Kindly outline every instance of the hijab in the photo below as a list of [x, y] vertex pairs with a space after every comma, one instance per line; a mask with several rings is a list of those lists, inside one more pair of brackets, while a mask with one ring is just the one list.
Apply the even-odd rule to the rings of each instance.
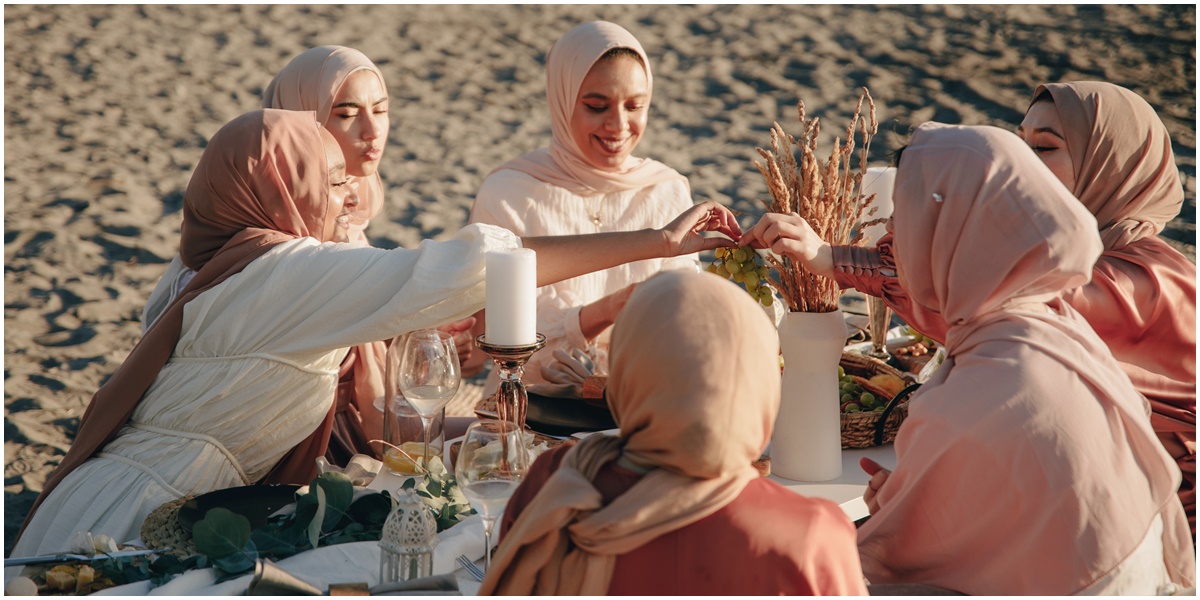
[[1144, 99], [1128, 89], [1107, 82], [1076, 82], [1038, 85], [1033, 94], [1035, 99], [1044, 92], [1049, 92], [1062, 123], [1076, 181], [1073, 193], [1097, 219], [1106, 249], [1119, 249], [1138, 239], [1157, 234], [1181, 210], [1184, 195], [1167, 130], [1155, 111]]
[[[180, 254], [184, 264], [197, 272], [88, 404], [75, 439], [68, 452], [48, 480], [21, 528], [27, 526], [38, 506], [67, 475], [90, 458], [118, 433], [172, 354], [181, 334], [185, 303], [237, 273], [277, 244], [305, 236], [325, 241], [332, 237], [336, 215], [329, 212], [329, 179], [324, 143], [314, 113], [273, 110], [259, 110], [239, 116], [222, 127], [210, 140], [195, 169], [185, 192]], [[318, 431], [281, 461], [272, 475], [314, 470], [315, 451], [324, 452]]]
[[[1188, 528], [1175, 493], [1180, 474], [1151, 431], [1145, 404], [1102, 341], [1060, 295], [1087, 282], [1102, 248], [1095, 220], [1016, 135], [991, 127], [960, 127], [929, 123], [918, 128], [904, 155], [895, 186], [894, 249], [899, 278], [917, 305], [942, 314], [949, 325], [946, 363], [912, 400], [909, 417], [897, 438], [898, 467], [879, 490], [880, 508], [858, 533], [865, 574], [874, 581], [922, 581], [969, 593], [1071, 593], [1081, 590], [1117, 565], [1142, 542], [1156, 516], [1162, 515], [1165, 563], [1177, 582], [1194, 579]], [[1006, 494], [1006, 503], [995, 505], [996, 494]], [[990, 506], [987, 518], [979, 518], [982, 506]]]
[[653, 82], [649, 60], [637, 39], [624, 28], [610, 22], [594, 21], [574, 27], [553, 45], [547, 56], [547, 98], [551, 115], [552, 139], [549, 148], [540, 149], [508, 162], [494, 170], [511, 169], [525, 173], [539, 180], [582, 196], [590, 196], [641, 188], [676, 179], [687, 181], [680, 173], [658, 161], [630, 156], [617, 171], [599, 170], [589, 164], [571, 135], [571, 120], [581, 86], [593, 65], [603, 54], [614, 48], [626, 48], [637, 52], [646, 73], [648, 92], [653, 90]]
[[[377, 76], [381, 85], [386, 89], [383, 75], [373, 62], [358, 50], [341, 46], [331, 45], [312, 48], [293, 58], [269, 83], [263, 93], [263, 108], [303, 111], [315, 111], [318, 121], [323, 125], [328, 122], [336, 95], [350, 75], [362, 70], [369, 70]], [[353, 244], [369, 245], [364, 232], [371, 218], [379, 214], [383, 205], [383, 188], [380, 176], [377, 172], [365, 178], [356, 178], [358, 185], [359, 208], [351, 218], [350, 239]]]
[[[378, 456], [368, 440], [382, 438], [381, 422], [374, 416], [378, 413], [373, 404], [376, 398], [384, 397], [384, 374], [387, 346], [384, 342], [378, 341], [352, 347], [341, 364], [337, 394], [338, 421], [334, 426], [328, 459], [342, 466], [356, 453]], [[362, 70], [369, 70], [378, 77], [381, 85], [386, 89], [382, 73], [362, 52], [348, 47], [331, 45], [312, 48], [293, 58], [272, 80], [264, 91], [264, 107], [290, 110], [315, 111], [318, 121], [323, 125], [328, 122], [336, 95], [350, 75]], [[364, 233], [370, 219], [381, 211], [383, 204], [383, 189], [380, 176], [377, 172], [365, 178], [358, 178], [359, 209], [352, 219], [349, 232], [351, 243], [370, 245]]]
[[[608, 398], [621, 437], [590, 436], [567, 452], [562, 462], [505, 535], [479, 594], [605, 595], [617, 556], [712, 514], [732, 502], [758, 474], [750, 463], [761, 455], [769, 440], [780, 401], [777, 331], [745, 292], [730, 282], [702, 273], [674, 271], [662, 273], [637, 286], [614, 328]], [[650, 471], [632, 487], [606, 505], [592, 482], [602, 466], [618, 458]]]

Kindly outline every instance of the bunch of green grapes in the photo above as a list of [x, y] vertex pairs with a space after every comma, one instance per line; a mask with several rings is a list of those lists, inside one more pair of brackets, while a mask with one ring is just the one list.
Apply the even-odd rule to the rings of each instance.
[[770, 307], [773, 303], [773, 293], [771, 287], [767, 285], [768, 279], [769, 267], [761, 262], [757, 253], [749, 246], [732, 249], [726, 248], [719, 248], [715, 249], [716, 261], [706, 267], [706, 271], [742, 284], [750, 295], [764, 306]]
[[838, 372], [840, 395], [840, 404], [842, 413], [873, 412], [883, 412], [887, 403], [887, 399], [877, 398], [872, 392], [868, 391], [850, 375], [846, 374], [844, 368], [839, 365]]

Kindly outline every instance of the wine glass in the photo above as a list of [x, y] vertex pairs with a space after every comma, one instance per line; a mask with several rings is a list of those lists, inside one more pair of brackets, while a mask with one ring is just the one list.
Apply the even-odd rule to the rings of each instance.
[[529, 455], [524, 442], [522, 433], [514, 422], [487, 420], [471, 424], [464, 437], [457, 459], [455, 474], [457, 481], [471, 505], [480, 514], [484, 525], [485, 541], [485, 572], [490, 566], [492, 543], [492, 531], [496, 519], [502, 512], [528, 469]]
[[421, 417], [423, 428], [423, 456], [424, 468], [428, 473], [430, 430], [434, 418], [457, 393], [461, 382], [460, 366], [453, 338], [449, 333], [431, 329], [412, 332], [404, 344], [399, 369], [399, 387], [405, 399]]
[[868, 355], [886, 362], [891, 357], [886, 347], [887, 330], [890, 323], [890, 309], [882, 298], [867, 295], [868, 328], [872, 346]]

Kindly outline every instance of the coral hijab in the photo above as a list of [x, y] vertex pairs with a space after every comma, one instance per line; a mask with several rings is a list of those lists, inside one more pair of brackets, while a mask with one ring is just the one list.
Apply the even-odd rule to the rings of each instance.
[[537, 179], [581, 196], [590, 196], [641, 188], [676, 179], [687, 181], [680, 173], [658, 161], [630, 156], [618, 171], [598, 170], [587, 162], [570, 132], [571, 119], [580, 89], [593, 64], [606, 52], [614, 48], [629, 48], [641, 57], [646, 74], [648, 90], [653, 91], [653, 82], [649, 60], [637, 39], [624, 28], [610, 22], [596, 21], [577, 26], [564, 35], [553, 46], [547, 56], [547, 98], [551, 115], [552, 139], [549, 148], [542, 148], [506, 163], [494, 170], [509, 169], [524, 172]]
[[[621, 431], [620, 439], [596, 434], [575, 445], [507, 532], [479, 594], [528, 595], [605, 595], [617, 557], [654, 539], [711, 515], [737, 498], [745, 486], [759, 475], [751, 465], [768, 443], [780, 399], [776, 333], [771, 323], [739, 287], [706, 274], [673, 271], [660, 274], [637, 286], [614, 329], [608, 400]], [[603, 465], [617, 458], [651, 470], [632, 487], [605, 506], [592, 481]], [[713, 353], [713, 340], [721, 340], [722, 351]]]
[[1138, 239], [1157, 234], [1181, 209], [1184, 197], [1167, 130], [1152, 107], [1142, 98], [1128, 89], [1106, 82], [1076, 82], [1038, 85], [1033, 94], [1035, 100], [1044, 90], [1049, 92], [1062, 122], [1076, 181], [1073, 193], [1097, 219], [1105, 249], [1118, 249]]
[[924, 582], [973, 594], [1069, 594], [1085, 589], [1114, 568], [1142, 542], [1156, 517], [1162, 516], [1164, 560], [1174, 581], [1194, 586], [1194, 561], [1185, 517], [1175, 494], [1180, 474], [1151, 431], [1145, 404], [1096, 334], [1059, 295], [1086, 282], [1102, 247], [1094, 219], [1016, 135], [991, 127], [958, 127], [929, 123], [917, 129], [899, 167], [895, 190], [894, 249], [900, 280], [917, 306], [942, 314], [948, 324], [948, 361], [912, 400], [910, 414], [896, 441], [898, 467], [879, 490], [880, 510], [858, 531], [864, 573], [874, 582]]
[[[263, 93], [263, 108], [303, 111], [315, 111], [318, 120], [323, 126], [329, 120], [335, 98], [347, 78], [360, 70], [368, 70], [378, 77], [381, 86], [386, 89], [383, 76], [377, 66], [358, 50], [341, 46], [330, 45], [312, 48], [293, 58], [269, 83]], [[377, 172], [365, 178], [356, 178], [360, 183], [358, 191], [359, 207], [351, 219], [350, 242], [367, 245], [364, 231], [370, 220], [379, 214], [383, 205], [383, 189], [380, 176]]]
[[[80, 421], [80, 428], [68, 452], [48, 480], [23, 525], [27, 525], [39, 505], [68, 474], [89, 459], [119, 431], [168, 360], [178, 342], [186, 303], [242, 269], [279, 243], [306, 236], [325, 241], [332, 237], [336, 215], [329, 212], [329, 178], [320, 126], [313, 113], [259, 109], [236, 118], [222, 127], [210, 140], [195, 169], [185, 192], [180, 254], [184, 264], [198, 272], [152, 326], [123, 363], [93, 397]], [[267, 479], [308, 479], [314, 469], [314, 458], [324, 452], [320, 430], [286, 456]], [[323, 432], [328, 436], [328, 419]]]

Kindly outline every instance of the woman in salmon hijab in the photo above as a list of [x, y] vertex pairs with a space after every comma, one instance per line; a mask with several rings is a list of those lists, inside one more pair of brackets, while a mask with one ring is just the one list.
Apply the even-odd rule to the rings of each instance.
[[659, 231], [556, 238], [519, 238], [503, 228], [472, 224], [443, 242], [424, 241], [418, 248], [382, 250], [349, 244], [350, 216], [357, 208], [338, 143], [310, 112], [265, 109], [242, 115], [221, 128], [206, 146], [185, 194], [180, 249], [183, 265], [197, 272], [89, 404], [70, 450], [48, 480], [13, 549], [14, 557], [61, 551], [75, 531], [89, 531], [121, 540], [135, 539], [146, 516], [160, 505], [189, 495], [258, 483], [307, 483], [316, 474], [315, 458], [325, 454], [340, 366], [351, 346], [463, 318], [483, 307], [485, 252], [526, 247], [538, 252], [538, 282], [544, 284], [632, 260], [694, 252], [732, 242], [700, 237], [702, 231], [719, 231], [735, 239], [741, 235], [730, 212], [712, 203], [698, 205]]
[[[496, 167], [484, 180], [475, 200], [470, 222], [497, 224], [521, 235], [565, 235], [659, 227], [693, 203], [686, 178], [661, 162], [632, 155], [646, 131], [654, 82], [650, 62], [637, 38], [614, 23], [599, 21], [579, 25], [562, 36], [549, 51], [546, 60], [547, 99], [550, 111], [552, 138], [549, 145]], [[547, 347], [533, 356], [526, 366], [525, 383], [542, 383], [541, 368], [553, 361], [554, 350], [589, 353], [601, 374], [606, 368], [609, 330], [635, 284], [665, 269], [699, 269], [696, 256], [629, 264], [543, 288], [538, 294], [538, 331], [547, 336]], [[487, 383], [490, 391], [499, 381], [494, 370]]]
[[728, 281], [693, 271], [662, 273], [637, 286], [613, 331], [608, 401], [621, 431], [619, 437], [592, 435], [573, 447], [559, 447], [540, 456], [506, 507], [500, 544], [479, 594], [526, 595], [805, 595], [866, 594], [854, 541], [854, 526], [833, 502], [803, 497], [759, 476], [751, 464], [768, 444], [779, 403], [778, 342], [773, 324], [743, 290]]
[[1153, 430], [1184, 473], [1179, 493], [1195, 537], [1196, 365], [1196, 265], [1156, 235], [1180, 212], [1185, 197], [1173, 156], [1169, 135], [1151, 105], [1130, 90], [1103, 81], [1040, 85], [1018, 133], [1067, 187], [1097, 219], [1105, 248], [1093, 271], [1091, 283], [1066, 293], [1065, 299], [1080, 312], [1107, 344], [1137, 389], [1150, 400]]
[[974, 595], [1158, 594], [1194, 585], [1194, 559], [1186, 518], [1175, 492], [1180, 473], [1151, 430], [1144, 401], [1095, 332], [1063, 298], [1064, 293], [1087, 282], [1103, 249], [1094, 218], [1015, 135], [992, 127], [957, 127], [931, 123], [919, 127], [899, 163], [894, 193], [893, 250], [898, 281], [916, 309], [939, 316], [946, 324], [947, 361], [911, 399], [909, 416], [896, 438], [896, 471], [877, 470], [864, 497], [873, 515], [858, 532], [864, 573], [872, 583], [925, 583]]

